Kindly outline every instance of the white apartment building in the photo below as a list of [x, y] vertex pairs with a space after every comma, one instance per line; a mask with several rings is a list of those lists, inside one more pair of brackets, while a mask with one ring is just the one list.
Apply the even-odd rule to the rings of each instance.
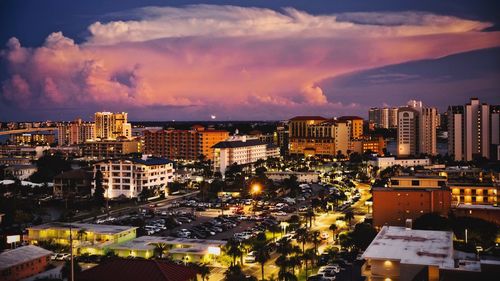
[[369, 164], [375, 167], [379, 167], [379, 170], [383, 170], [387, 168], [395, 165], [399, 165], [403, 167], [404, 167], [427, 166], [431, 164], [431, 162], [429, 158], [405, 158], [399, 159], [395, 157], [390, 156], [388, 157], [377, 157], [374, 159], [369, 161]]
[[[109, 198], [116, 198], [122, 196], [129, 198], [135, 198], [141, 193], [143, 189], [153, 189], [157, 195], [163, 193], [167, 196], [167, 186], [169, 182], [173, 182], [173, 172], [174, 174], [173, 164], [170, 160], [163, 158], [150, 158], [145, 157], [134, 159], [116, 159], [100, 161], [94, 164], [94, 178], [99, 169], [103, 176], [103, 186], [105, 189], [104, 197]], [[95, 191], [95, 179], [92, 184], [92, 190]]]
[[250, 164], [255, 162], [260, 159], [266, 159], [269, 157], [275, 157], [279, 156], [279, 148], [274, 146], [269, 147], [269, 144], [263, 142], [257, 139], [247, 139], [245, 135], [243, 137], [236, 139], [220, 142], [213, 146], [214, 152], [214, 170], [224, 175], [227, 167], [235, 163], [238, 165]]
[[398, 150], [397, 152], [398, 156], [406, 156], [424, 154], [435, 155], [437, 152], [437, 135], [436, 130], [437, 128], [436, 117], [438, 113], [436, 108], [426, 107], [423, 106], [421, 101], [412, 100], [408, 102], [408, 106], [400, 108], [398, 112], [398, 127], [397, 138]]

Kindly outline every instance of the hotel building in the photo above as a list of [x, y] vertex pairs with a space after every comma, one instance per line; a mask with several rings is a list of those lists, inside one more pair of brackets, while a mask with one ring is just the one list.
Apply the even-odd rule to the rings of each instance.
[[[129, 198], [135, 198], [141, 193], [143, 189], [153, 189], [157, 195], [163, 194], [168, 195], [167, 186], [169, 182], [173, 182], [173, 162], [163, 158], [143, 158], [129, 159], [114, 159], [106, 160], [95, 163], [93, 167], [94, 179], [98, 170], [102, 172], [103, 178], [102, 184], [105, 190], [104, 196], [107, 198], [116, 198], [122, 196]], [[95, 190], [95, 180], [92, 184], [92, 189]]]
[[471, 161], [477, 156], [499, 160], [500, 134], [500, 105], [489, 105], [485, 103], [480, 103], [479, 99], [472, 97], [470, 101], [467, 105], [451, 106], [448, 109], [448, 153], [454, 156], [455, 160]]
[[435, 155], [437, 152], [437, 135], [436, 131], [437, 127], [436, 119], [437, 113], [437, 109], [424, 107], [420, 101], [412, 100], [408, 102], [408, 106], [399, 108], [398, 112], [397, 155], [402, 157], [415, 156], [421, 154]]
[[96, 138], [103, 140], [113, 140], [118, 138], [123, 137], [130, 139], [132, 135], [131, 124], [127, 120], [128, 113], [124, 112], [117, 113], [107, 112], [95, 112], [95, 134]]
[[211, 147], [214, 149], [214, 170], [224, 175], [227, 167], [233, 164], [242, 165], [251, 164], [260, 159], [266, 159], [270, 157], [280, 157], [279, 147], [272, 144], [268, 144], [256, 139], [249, 139], [245, 136], [231, 140], [220, 142]]
[[58, 146], [82, 144], [89, 140], [93, 140], [96, 138], [95, 131], [95, 124], [91, 122], [85, 122], [80, 119], [76, 119], [75, 121], [68, 123], [60, 123], [57, 125], [58, 131]]
[[87, 158], [99, 160], [101, 159], [114, 158], [119, 158], [129, 154], [137, 153], [141, 153], [141, 145], [140, 141], [136, 140], [120, 139], [115, 140], [89, 141], [85, 142], [83, 146], [83, 156]]
[[290, 154], [295, 155], [304, 155], [309, 156], [322, 155], [335, 156], [339, 150], [345, 156], [352, 146], [351, 143], [352, 121], [326, 119], [319, 116], [300, 116], [290, 119], [289, 124]]
[[144, 153], [159, 157], [166, 157], [170, 159], [197, 160], [202, 154], [206, 160], [213, 160], [213, 151], [212, 146], [219, 142], [226, 140], [229, 136], [229, 132], [222, 130], [205, 129], [203, 126], [193, 126], [191, 130], [173, 130], [153, 129], [145, 130], [143, 131], [144, 139]]

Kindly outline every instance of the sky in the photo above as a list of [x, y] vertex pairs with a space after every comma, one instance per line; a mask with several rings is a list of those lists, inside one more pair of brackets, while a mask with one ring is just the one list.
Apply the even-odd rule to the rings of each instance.
[[448, 105], [465, 104], [470, 97], [478, 97], [485, 103], [500, 104], [500, 1], [332, 1], [174, 1], [122, 0], [52, 1], [0, 0], [0, 121], [57, 120], [71, 120], [80, 117], [89, 121], [95, 111], [127, 111], [131, 120], [209, 120], [213, 116], [218, 120], [285, 120], [297, 115], [321, 115], [327, 117], [346, 115], [358, 115], [366, 118], [369, 107], [402, 105], [411, 99], [417, 99], [444, 112]]

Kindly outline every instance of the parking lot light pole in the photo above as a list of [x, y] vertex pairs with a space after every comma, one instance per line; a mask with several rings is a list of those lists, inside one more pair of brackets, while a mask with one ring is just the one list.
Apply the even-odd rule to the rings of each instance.
[[261, 191], [261, 187], [260, 185], [256, 183], [257, 184], [253, 184], [251, 188], [251, 192], [253, 199], [253, 214], [255, 217], [256, 211], [256, 197]]

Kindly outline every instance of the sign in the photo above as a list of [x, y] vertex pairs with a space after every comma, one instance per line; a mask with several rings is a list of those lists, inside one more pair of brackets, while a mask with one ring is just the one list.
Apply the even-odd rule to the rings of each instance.
[[13, 243], [20, 242], [20, 235], [10, 235], [12, 236], [7, 236], [7, 243], [9, 244]]

